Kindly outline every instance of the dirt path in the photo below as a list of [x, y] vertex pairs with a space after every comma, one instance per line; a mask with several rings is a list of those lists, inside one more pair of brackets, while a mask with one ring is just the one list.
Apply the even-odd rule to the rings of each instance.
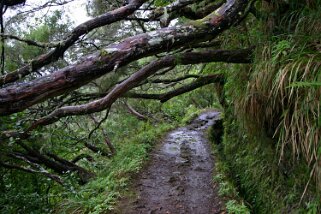
[[215, 122], [219, 115], [219, 112], [206, 112], [197, 117], [188, 127], [179, 128], [169, 133], [160, 147], [156, 149], [152, 155], [150, 163], [137, 179], [135, 187], [137, 193], [137, 197], [126, 205], [122, 203], [122, 207], [120, 213], [135, 214], [184, 214], [198, 214], [221, 213], [220, 206], [221, 202], [217, 195], [216, 191], [213, 187], [212, 178], [213, 161], [208, 143], [205, 137], [204, 131]]

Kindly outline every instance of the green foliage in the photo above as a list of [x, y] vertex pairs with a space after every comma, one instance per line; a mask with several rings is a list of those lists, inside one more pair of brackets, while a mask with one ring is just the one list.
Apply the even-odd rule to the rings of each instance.
[[[180, 97], [176, 97], [166, 103], [162, 104], [161, 109], [164, 114], [173, 121], [180, 122], [183, 120], [183, 123], [187, 122], [195, 116], [196, 116], [199, 111], [196, 110], [199, 109], [210, 108], [216, 100], [215, 94], [213, 92], [213, 86], [209, 85], [201, 89], [195, 90], [186, 94], [181, 95]], [[193, 113], [194, 109], [196, 111]]]
[[[301, 54], [299, 58], [300, 62], [295, 62], [290, 50], [290, 41], [276, 41], [271, 55], [267, 54], [264, 60], [257, 60], [265, 66], [257, 66], [249, 78], [246, 67], [239, 75], [230, 74], [225, 89], [230, 106], [225, 115], [226, 115], [224, 147], [223, 153], [229, 166], [232, 177], [236, 180], [242, 194], [251, 205], [252, 210], [256, 213], [298, 212], [310, 209], [299, 203], [310, 176], [309, 168], [300, 154], [300, 143], [307, 142], [310, 148], [318, 148], [317, 141], [310, 137], [308, 141], [298, 140], [289, 133], [297, 133], [305, 136], [306, 132], [302, 132], [307, 126], [312, 133], [317, 134], [316, 122], [309, 115], [310, 108], [314, 113], [317, 107], [311, 101], [315, 90], [294, 90], [286, 87], [299, 79], [299, 69], [292, 69], [289, 73], [293, 79], [285, 80], [288, 70], [282, 70], [279, 66], [285, 63], [284, 68], [289, 68], [291, 62], [302, 67], [304, 63]], [[316, 200], [320, 197], [312, 185], [308, 185], [308, 190], [303, 199], [308, 202]], [[269, 138], [273, 136], [279, 137], [279, 143], [288, 145], [279, 147]], [[278, 74], [266, 69], [272, 65], [276, 65]], [[316, 76], [317, 71], [312, 69], [311, 77]], [[298, 154], [294, 161], [292, 151]], [[293, 121], [305, 121], [304, 125]], [[293, 115], [292, 119], [286, 118], [289, 114]], [[277, 130], [284, 134], [274, 134]], [[292, 144], [293, 150], [287, 147]], [[248, 85], [243, 84], [249, 79]], [[281, 99], [279, 104], [277, 99]], [[305, 66], [305, 70], [309, 69]]]
[[186, 125], [188, 124], [199, 115], [201, 111], [196, 107], [193, 105], [191, 105], [187, 107], [187, 111], [186, 111], [184, 116], [181, 121], [182, 125]]
[[[275, 131], [269, 134], [279, 138], [279, 144], [281, 159], [287, 159], [290, 152], [293, 156], [303, 156], [313, 169], [320, 157], [314, 155], [320, 146], [318, 138], [320, 131], [316, 122], [320, 116], [318, 95], [320, 91], [317, 83], [320, 82], [320, 68], [319, 61], [321, 56], [319, 51], [315, 44], [318, 40], [315, 35], [319, 35], [318, 27], [321, 23], [314, 20], [316, 15], [316, 8], [307, 15], [305, 11], [301, 13], [297, 13], [296, 22], [291, 18], [293, 34], [279, 35], [275, 36], [258, 50], [261, 50], [261, 54], [257, 54], [254, 70], [250, 77], [250, 83], [247, 88], [245, 94], [248, 94], [245, 99], [239, 101], [240, 107], [246, 111], [250, 118], [256, 118], [257, 125], [265, 124], [263, 128], [269, 127]], [[286, 20], [281, 22], [281, 26], [288, 22]], [[288, 145], [292, 146], [291, 153], [288, 148]], [[302, 86], [314, 86], [308, 88]], [[310, 28], [312, 24], [315, 28]]]
[[[69, 28], [70, 20], [66, 19], [62, 22], [62, 12], [56, 10], [44, 18], [35, 18], [35, 24], [28, 29], [28, 31], [24, 30], [26, 28], [18, 28], [10, 29], [11, 32], [8, 34], [17, 35], [23, 38], [45, 44], [55, 41], [59, 41], [63, 35], [67, 32], [68, 28]], [[29, 62], [34, 58], [46, 52], [47, 49], [29, 45], [25, 43], [14, 40], [6, 43], [6, 70], [10, 72], [15, 70], [24, 64]], [[64, 64], [62, 63], [57, 63], [57, 65]]]
[[[132, 175], [138, 173], [141, 168], [148, 157], [148, 153], [154, 144], [158, 141], [162, 134], [172, 128], [169, 124], [160, 124], [156, 126], [145, 124], [132, 131], [131, 129], [130, 137], [126, 139], [122, 138], [123, 141], [113, 141], [116, 145], [117, 151], [116, 155], [109, 159], [99, 159], [95, 162], [97, 169], [97, 178], [84, 186], [80, 186], [72, 192], [67, 195], [66, 199], [59, 203], [55, 210], [55, 213], [69, 213], [77, 211], [77, 213], [100, 213], [112, 210], [118, 198], [126, 192], [130, 183], [130, 179]], [[135, 135], [134, 132], [139, 134]]]
[[295, 82], [289, 85], [291, 86], [288, 87], [321, 87], [321, 82]]
[[52, 182], [43, 177], [35, 175], [25, 173], [17, 172], [8, 172], [8, 170], [2, 169], [0, 171], [1, 175], [0, 184], [0, 212], [9, 214], [22, 213], [46, 213], [50, 211], [49, 206], [48, 208], [47, 204], [50, 200], [54, 200], [54, 195], [48, 195], [47, 193], [49, 189], [56, 185]]
[[316, 201], [310, 201], [312, 202], [308, 202], [306, 205], [307, 214], [316, 214], [320, 211], [321, 207], [320, 202]]
[[226, 203], [227, 212], [230, 214], [250, 214], [250, 212], [246, 206], [242, 203], [243, 204], [238, 204], [235, 200], [231, 200]]
[[208, 131], [208, 136], [212, 143], [211, 147], [214, 155], [215, 155], [215, 171], [213, 179], [219, 186], [218, 193], [226, 202], [225, 205], [228, 213], [250, 213], [249, 208], [244, 204], [244, 200], [241, 197], [237, 189], [235, 182], [230, 175], [230, 170], [223, 153], [222, 148], [223, 150], [222, 144], [218, 144], [218, 142], [215, 142], [216, 139], [217, 138], [211, 135], [215, 135], [214, 131], [211, 127]]
[[[0, 213], [6, 213], [10, 214], [21, 213], [45, 213], [50, 211], [50, 203], [56, 201], [57, 192], [63, 189], [52, 181], [38, 174], [33, 174], [4, 168], [0, 168]], [[24, 113], [11, 114], [13, 115], [0, 118], [0, 130], [21, 130], [26, 127], [21, 125], [20, 119], [24, 117]], [[0, 142], [0, 161], [15, 165], [15, 162], [7, 161], [8, 157], [4, 153], [13, 151], [17, 148], [16, 141], [11, 137], [8, 142]], [[56, 189], [50, 194], [47, 193], [53, 189]]]
[[[304, 189], [309, 179], [309, 169], [303, 160], [296, 161], [294, 167], [283, 163], [279, 166], [278, 161], [278, 156], [275, 155], [275, 148], [270, 139], [259, 135], [251, 136], [243, 135], [248, 132], [234, 119], [230, 118], [225, 123], [225, 136], [220, 154], [220, 157], [224, 157], [224, 161], [228, 164], [228, 174], [234, 179], [239, 188], [241, 195], [252, 205], [251, 210], [256, 213], [265, 213], [270, 212], [274, 213], [285, 212], [297, 212], [303, 209], [309, 209], [303, 205], [298, 206]], [[317, 201], [321, 197], [314, 193], [313, 185], [310, 185], [308, 191], [305, 196], [305, 201]]]
[[154, 3], [154, 5], [160, 7], [165, 6], [175, 1], [173, 0], [156, 0], [152, 3]]
[[[282, 10], [284, 14], [262, 17], [261, 23], [253, 22], [251, 16], [247, 22], [247, 26], [241, 26], [224, 35], [224, 43], [232, 48], [236, 46], [251, 45], [256, 41], [255, 61], [253, 66], [230, 66], [226, 72], [227, 80], [225, 87], [225, 97], [228, 107], [225, 111], [225, 135], [220, 153], [228, 167], [229, 174], [235, 181], [240, 193], [251, 206], [251, 211], [255, 213], [297, 213], [320, 212], [320, 168], [318, 164], [320, 160], [319, 147], [320, 149], [320, 88], [319, 84], [321, 76], [320, 65], [321, 53], [319, 48], [320, 38], [320, 4], [311, 1], [314, 7], [299, 3], [299, 1], [291, 1], [289, 10], [282, 9], [281, 1], [275, 1], [270, 6], [262, 9], [272, 10], [277, 14]], [[247, 40], [238, 34], [245, 30], [249, 38], [257, 38]], [[222, 192], [228, 192], [230, 188], [225, 188]], [[261, 34], [266, 31], [266, 35]], [[302, 195], [306, 187], [306, 192]]]

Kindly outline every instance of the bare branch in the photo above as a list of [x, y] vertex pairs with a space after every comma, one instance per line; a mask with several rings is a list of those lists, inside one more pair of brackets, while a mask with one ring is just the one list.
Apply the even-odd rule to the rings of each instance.
[[87, 142], [84, 144], [86, 147], [87, 148], [92, 151], [92, 152], [101, 154], [103, 156], [107, 157], [111, 157], [112, 155], [102, 150], [94, 145], [90, 143]]
[[129, 113], [130, 113], [136, 117], [138, 119], [144, 121], [148, 121], [149, 119], [149, 118], [143, 115], [137, 111], [131, 106], [126, 102], [124, 103]]
[[[207, 17], [196, 23], [192, 22], [184, 26], [171, 28], [164, 28], [160, 30], [149, 33], [142, 34], [128, 38], [119, 43], [110, 45], [103, 53], [97, 53], [88, 57], [78, 64], [64, 68], [51, 74], [26, 83], [16, 84], [8, 86], [0, 90], [0, 115], [7, 115], [12, 113], [21, 111], [35, 104], [43, 101], [49, 98], [60, 95], [69, 91], [74, 90], [87, 83], [105, 74], [115, 70], [115, 67], [120, 67], [143, 57], [177, 48], [187, 43], [191, 44], [208, 40], [215, 37], [243, 17], [243, 10], [246, 10], [248, 0], [229, 0], [227, 3]], [[229, 62], [235, 62], [240, 61], [235, 57], [229, 56]], [[248, 57], [241, 56], [243, 62], [245, 57], [247, 59], [246, 63], [249, 62]]]
[[197, 75], [190, 74], [188, 75], [187, 75], [173, 79], [155, 79], [148, 82], [151, 83], [158, 83], [169, 84], [175, 82], [179, 82], [187, 79], [194, 78], [198, 78], [201, 76]]
[[0, 86], [9, 83], [16, 81], [29, 74], [35, 72], [39, 69], [51, 63], [57, 61], [61, 57], [62, 57], [66, 50], [70, 47], [82, 36], [86, 34], [96, 28], [110, 24], [121, 20], [131, 14], [147, 0], [134, 0], [129, 4], [115, 10], [94, 18], [90, 20], [83, 23], [75, 28], [64, 40], [60, 42], [55, 49], [47, 53], [40, 56], [33, 60], [28, 64], [17, 70], [0, 77]]
[[[89, 114], [107, 109], [109, 109], [116, 100], [135, 87], [141, 82], [161, 69], [174, 66], [179, 64], [182, 65], [222, 61], [229, 62], [248, 63], [251, 61], [250, 56], [252, 52], [252, 49], [243, 49], [245, 50], [224, 51], [220, 50], [216, 51], [200, 52], [190, 52], [174, 55], [164, 57], [147, 65], [137, 72], [133, 74], [127, 79], [116, 86], [106, 95], [102, 98], [83, 105], [73, 106], [67, 106], [57, 109], [48, 115], [34, 122], [25, 132], [20, 134], [7, 132], [1, 134], [6, 138], [19, 135], [21, 138], [28, 137], [28, 132], [29, 132], [40, 126], [51, 124], [59, 120], [60, 118], [75, 115], [80, 115]], [[209, 84], [214, 81], [220, 81], [222, 75], [217, 75], [217, 78], [212, 77], [208, 79], [204, 77], [198, 78], [194, 85], [186, 90], [192, 90], [193, 87], [199, 87], [205, 83]], [[165, 96], [167, 97], [176, 96], [181, 94], [180, 90], [176, 93]], [[183, 94], [186, 89], [181, 89]], [[166, 98], [162, 98], [163, 101], [166, 101]]]
[[179, 95], [189, 92], [206, 85], [213, 83], [222, 83], [224, 78], [223, 75], [215, 74], [213, 75], [209, 75], [201, 77], [189, 84], [183, 86], [174, 90], [161, 94], [143, 94], [131, 92], [125, 94], [124, 97], [132, 98], [149, 99], [158, 100], [162, 103], [163, 103]]
[[32, 40], [21, 38], [17, 36], [6, 34], [0, 34], [0, 38], [1, 37], [5, 39], [11, 39], [26, 43], [28, 45], [34, 46], [42, 48], [52, 48], [57, 46], [57, 44], [45, 43], [37, 42]]
[[110, 111], [110, 109], [107, 109], [106, 113], [104, 117], [101, 121], [98, 122], [96, 118], [92, 115], [90, 115], [90, 117], [93, 121], [95, 124], [96, 125], [94, 129], [90, 131], [88, 135], [88, 139], [90, 139], [92, 135], [96, 130], [100, 128], [101, 124], [107, 119]]
[[70, 162], [76, 163], [80, 160], [82, 159], [86, 159], [86, 160], [91, 162], [95, 159], [93, 157], [87, 154], [81, 154], [77, 156]]
[[63, 182], [61, 178], [57, 175], [50, 173], [38, 164], [32, 162], [23, 156], [16, 154], [10, 154], [12, 155], [16, 158], [25, 162], [34, 167], [35, 169], [28, 167], [30, 168], [26, 168], [26, 167], [14, 164], [10, 164], [0, 161], [0, 165], [6, 168], [11, 169], [15, 169], [30, 173], [38, 173], [43, 175], [53, 180], [62, 185], [63, 185]]

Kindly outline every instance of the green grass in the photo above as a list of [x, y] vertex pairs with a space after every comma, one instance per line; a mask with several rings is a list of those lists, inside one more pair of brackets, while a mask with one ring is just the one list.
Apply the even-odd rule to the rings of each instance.
[[[228, 119], [225, 123], [225, 134], [223, 142], [218, 153], [224, 167], [220, 167], [220, 162], [218, 167], [223, 169], [236, 186], [239, 193], [250, 205], [251, 211], [255, 213], [304, 213], [310, 210], [320, 210], [320, 196], [314, 187], [315, 185], [310, 183], [301, 204], [300, 202], [305, 186], [309, 180], [310, 171], [304, 160], [298, 160], [294, 162], [278, 164], [279, 157], [275, 152], [275, 148], [272, 141], [268, 138], [261, 135], [246, 135], [247, 131], [233, 118], [228, 117]], [[220, 192], [229, 194], [233, 193], [230, 186], [227, 182], [222, 182], [222, 186]]]
[[229, 200], [226, 204], [227, 212], [230, 214], [250, 214], [250, 212], [248, 208], [242, 203], [243, 204], [239, 204], [237, 201], [233, 200]]
[[[321, 59], [320, 36], [321, 29], [320, 14], [320, 1], [308, 1], [315, 6], [310, 6], [302, 1], [289, 1], [288, 10], [282, 10], [282, 1], [272, 1], [270, 6], [258, 4], [268, 15], [272, 10], [275, 16], [269, 16], [259, 22], [249, 15], [246, 25], [238, 26], [234, 31], [230, 31], [224, 34], [224, 43], [230, 48], [255, 45], [254, 61], [252, 65], [230, 65], [223, 71], [226, 75], [225, 96], [227, 107], [224, 112], [225, 118], [225, 134], [220, 152], [224, 162], [227, 166], [229, 175], [238, 187], [239, 192], [251, 206], [252, 213], [316, 213], [321, 211], [320, 187], [321, 181], [320, 157], [321, 159], [320, 122], [321, 115], [320, 106]], [[238, 32], [246, 32], [250, 38], [247, 42]], [[230, 192], [225, 184], [222, 192]]]
[[214, 141], [219, 137], [213, 135], [218, 132], [213, 131], [213, 126], [208, 131], [208, 139], [212, 142], [211, 146], [212, 152], [215, 158], [215, 168], [213, 176], [213, 181], [218, 184], [218, 193], [225, 203], [225, 208], [227, 213], [236, 214], [250, 214], [250, 209], [245, 204], [243, 199], [240, 195], [235, 182], [230, 175], [230, 170], [227, 164], [224, 160], [224, 156], [222, 154], [222, 145]]
[[160, 124], [156, 126], [148, 125], [150, 127], [145, 127], [140, 131], [138, 130], [139, 134], [117, 144], [117, 153], [109, 160], [101, 160], [96, 163], [99, 170], [96, 178], [84, 186], [80, 186], [72, 191], [55, 209], [54, 213], [105, 213], [113, 209], [118, 199], [127, 192], [132, 176], [139, 172], [148, 158], [148, 154], [151, 148], [156, 144], [163, 134], [173, 127], [168, 124]]

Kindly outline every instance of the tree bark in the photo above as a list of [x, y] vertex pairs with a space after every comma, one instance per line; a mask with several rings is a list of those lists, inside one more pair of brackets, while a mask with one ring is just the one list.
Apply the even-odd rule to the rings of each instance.
[[[31, 125], [27, 132], [31, 131], [40, 126], [48, 125], [57, 121], [63, 117], [74, 115], [80, 115], [89, 114], [102, 111], [102, 110], [109, 109], [116, 100], [130, 90], [138, 85], [143, 80], [154, 74], [161, 69], [174, 66], [180, 64], [182, 65], [194, 63], [201, 63], [217, 61], [217, 56], [220, 60], [235, 61], [236, 58], [239, 63], [238, 57], [233, 57], [229, 54], [224, 54], [220, 51], [215, 51], [213, 52], [207, 52], [195, 53], [191, 52], [170, 56], [165, 57], [151, 63], [144, 67], [139, 71], [135, 73], [112, 89], [107, 95], [102, 98], [83, 105], [73, 106], [67, 106], [57, 109], [50, 114], [40, 119]], [[198, 79], [191, 85], [185, 88], [177, 89], [176, 91], [172, 92], [161, 98], [161, 101], [164, 102], [173, 97], [186, 92], [186, 91], [194, 89], [206, 84], [216, 81], [221, 81], [223, 75], [212, 75], [211, 78], [206, 77], [202, 77]], [[245, 49], [247, 50], [237, 51], [238, 54], [231, 52], [234, 56], [242, 55], [241, 62], [249, 62], [251, 49]], [[243, 54], [247, 52], [247, 56]]]
[[85, 143], [84, 145], [90, 150], [95, 153], [98, 153], [102, 155], [103, 156], [109, 157], [112, 155], [110, 154], [105, 152], [101, 149], [94, 145], [90, 143]]
[[46, 171], [42, 171], [34, 169], [28, 168], [18, 165], [14, 164], [10, 164], [0, 161], [0, 166], [1, 166], [8, 169], [13, 169], [23, 171], [28, 173], [37, 174], [41, 174], [49, 178], [62, 185], [64, 184], [63, 180], [58, 176], [54, 174], [50, 173]]
[[129, 113], [135, 116], [138, 120], [147, 121], [149, 120], [148, 117], [145, 116], [138, 112], [131, 106], [126, 102], [125, 101], [125, 105]]
[[22, 142], [17, 143], [28, 152], [26, 154], [22, 153], [11, 154], [14, 156], [17, 155], [25, 158], [32, 163], [35, 163], [43, 165], [59, 174], [63, 174], [69, 171], [73, 172], [77, 172], [78, 175], [80, 179], [80, 183], [83, 184], [87, 183], [89, 180], [95, 176], [94, 173], [90, 172], [83, 168], [69, 161], [59, 157], [56, 155], [51, 153], [47, 153], [48, 156], [42, 154], [38, 151], [29, 147], [23, 143]]

